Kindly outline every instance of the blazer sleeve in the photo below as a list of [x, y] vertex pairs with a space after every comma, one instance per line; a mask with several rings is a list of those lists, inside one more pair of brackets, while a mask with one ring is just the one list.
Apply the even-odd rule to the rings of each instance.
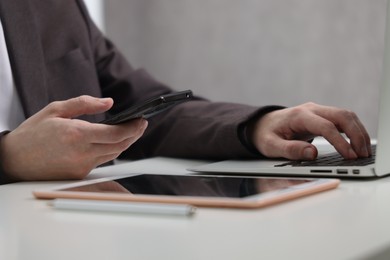
[[[252, 145], [245, 136], [245, 126], [247, 122], [270, 111], [282, 108], [277, 106], [258, 107], [224, 102], [211, 102], [201, 97], [196, 96], [193, 101], [187, 102], [179, 105], [150, 119], [148, 128], [143, 137], [122, 154], [120, 158], [142, 158], [154, 156], [162, 156], [201, 159], [216, 159], [253, 158], [261, 156], [258, 152], [254, 150]], [[172, 92], [173, 89], [154, 79], [143, 69], [133, 69], [113, 43], [104, 37], [91, 20], [85, 7], [80, 0], [80, 5], [90, 32], [91, 45], [93, 49], [94, 60], [99, 79], [102, 95], [114, 98], [114, 106], [110, 113], [116, 113], [139, 101], [158, 95]], [[186, 86], [177, 86], [181, 90]]]

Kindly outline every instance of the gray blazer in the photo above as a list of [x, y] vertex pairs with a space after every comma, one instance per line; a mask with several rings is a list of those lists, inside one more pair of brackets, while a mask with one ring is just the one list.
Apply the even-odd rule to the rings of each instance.
[[[110, 112], [115, 113], [122, 110], [135, 103], [153, 96], [171, 92], [171, 88], [155, 80], [144, 69], [133, 69], [112, 43], [104, 37], [91, 20], [85, 6], [81, 0], [0, 0], [0, 17], [3, 25], [15, 83], [27, 118], [40, 110], [52, 101], [63, 100], [85, 94], [100, 97], [113, 97], [115, 105]], [[149, 120], [149, 126], [144, 136], [124, 153], [121, 157], [130, 158], [141, 158], [155, 156], [216, 159], [245, 158], [260, 156], [249, 149], [250, 144], [245, 142], [244, 127], [247, 120], [276, 107], [264, 107], [260, 108], [237, 104], [211, 102], [198, 97], [193, 101], [183, 104]], [[102, 115], [83, 116], [82, 118], [91, 122], [97, 122], [106, 116]], [[179, 86], [180, 90], [186, 86]]]

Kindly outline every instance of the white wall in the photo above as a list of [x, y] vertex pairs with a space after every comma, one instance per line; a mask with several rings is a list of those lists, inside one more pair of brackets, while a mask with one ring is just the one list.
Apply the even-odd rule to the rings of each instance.
[[105, 31], [104, 16], [104, 11], [103, 0], [84, 0], [84, 1], [88, 8], [91, 16], [94, 21], [100, 29], [100, 30]]
[[246, 103], [255, 105], [276, 104], [291, 106], [309, 101], [343, 107], [357, 112], [369, 130], [370, 134], [375, 137], [376, 133], [378, 92], [382, 66], [385, 11], [385, 0], [177, 0], [105, 0], [107, 34], [119, 47], [135, 67], [145, 67], [152, 75], [177, 89], [193, 89], [195, 93], [206, 96], [212, 99]]

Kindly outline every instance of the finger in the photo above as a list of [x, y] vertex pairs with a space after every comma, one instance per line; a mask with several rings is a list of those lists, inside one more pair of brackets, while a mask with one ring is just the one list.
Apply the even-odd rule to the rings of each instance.
[[345, 110], [329, 107], [324, 107], [324, 109], [319, 109], [317, 113], [319, 115], [334, 123], [339, 131], [343, 132], [347, 135], [351, 142], [351, 145], [357, 156], [362, 157], [368, 157], [371, 153], [371, 144], [369, 135], [365, 128], [355, 113]]
[[315, 135], [324, 137], [328, 142], [332, 144], [335, 148], [344, 158], [349, 159], [353, 159], [357, 158], [357, 155], [350, 145], [340, 133], [338, 129], [334, 123], [322, 117], [318, 116], [310, 116], [309, 120], [304, 120], [304, 126], [307, 131]]
[[370, 137], [367, 130], [366, 129], [363, 124], [360, 120], [361, 119], [357, 118], [357, 122], [363, 134], [365, 139], [365, 143], [368, 151], [368, 155], [371, 156], [372, 154], [371, 138]]
[[131, 137], [122, 141], [117, 143], [105, 144], [92, 144], [89, 148], [87, 152], [89, 155], [97, 158], [98, 157], [115, 154], [119, 154], [126, 150], [139, 139], [142, 135], [136, 135], [138, 136]]
[[359, 157], [367, 157], [372, 154], [371, 153], [371, 146], [369, 137], [367, 137], [368, 133], [366, 136], [365, 129], [361, 127], [357, 121], [354, 121], [354, 123], [355, 127], [349, 131], [348, 129], [342, 131], [347, 135], [347, 136], [350, 140], [351, 145], [354, 150]]
[[97, 98], [85, 95], [63, 101], [56, 101], [51, 103], [44, 109], [43, 113], [58, 117], [67, 118], [72, 118], [87, 114], [95, 114], [104, 112], [110, 109], [113, 104], [113, 100], [110, 98]]
[[363, 157], [367, 157], [371, 155], [372, 155], [371, 142], [370, 136], [369, 135], [367, 131], [357, 116], [353, 113], [353, 120], [355, 127], [353, 128], [347, 129], [342, 131], [349, 137], [352, 146], [358, 156]]
[[313, 160], [317, 158], [318, 152], [315, 146], [312, 145], [304, 141], [292, 140], [283, 140], [280, 145], [281, 145], [283, 153], [284, 153], [283, 157], [292, 160]]
[[129, 138], [139, 138], [144, 132], [148, 125], [148, 122], [144, 119], [137, 119], [124, 124], [116, 125], [92, 124], [92, 126], [85, 131], [89, 131], [88, 138], [87, 136], [89, 142], [92, 143], [109, 144], [116, 143], [120, 142]]
[[296, 140], [288, 140], [284, 139], [277, 135], [273, 135], [268, 137], [269, 141], [265, 141], [266, 145], [261, 151], [265, 156], [270, 157], [276, 158], [281, 157], [286, 158], [292, 160], [313, 160], [317, 157], [318, 153], [316, 147], [309, 143], [304, 141]]

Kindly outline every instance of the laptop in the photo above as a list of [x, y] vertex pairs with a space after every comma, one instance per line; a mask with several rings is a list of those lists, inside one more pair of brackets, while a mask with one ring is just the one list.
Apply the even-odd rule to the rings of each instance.
[[[344, 177], [353, 178], [368, 178], [385, 176], [390, 174], [390, 4], [388, 0], [387, 9], [386, 34], [384, 57], [384, 65], [382, 74], [382, 82], [380, 88], [378, 131], [376, 144], [373, 150], [375, 152], [373, 156], [369, 158], [360, 158], [356, 160], [344, 160], [338, 153], [328, 154], [325, 156], [320, 156], [314, 161], [295, 161], [267, 159], [251, 160], [228, 160], [194, 167], [188, 170], [199, 172], [233, 174], [239, 173], [244, 174], [265, 175], [296, 176], [335, 177], [340, 178]], [[330, 162], [327, 157], [334, 157], [335, 162]]]

